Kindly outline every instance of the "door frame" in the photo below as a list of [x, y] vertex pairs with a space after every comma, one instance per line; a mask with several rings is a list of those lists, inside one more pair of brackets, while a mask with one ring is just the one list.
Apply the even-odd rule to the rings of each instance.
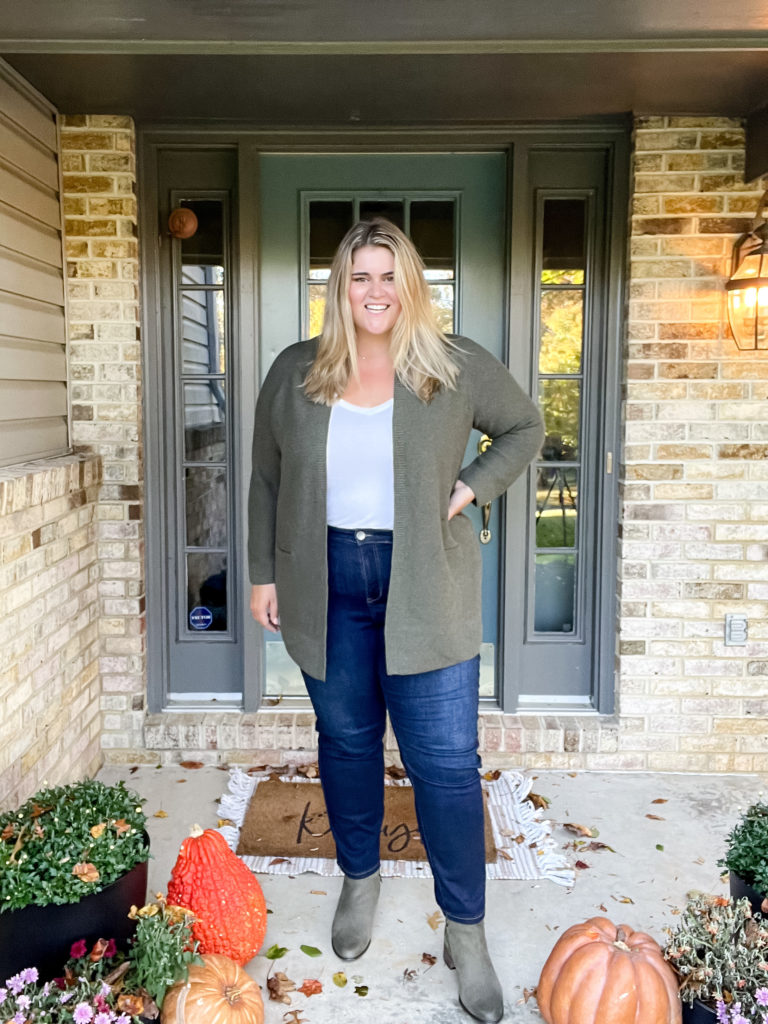
[[[147, 709], [153, 713], [165, 709], [168, 638], [161, 603], [168, 582], [161, 538], [164, 485], [160, 408], [166, 397], [158, 373], [161, 340], [158, 285], [163, 227], [158, 221], [158, 153], [163, 148], [196, 149], [231, 148], [237, 151], [239, 201], [234, 215], [233, 264], [238, 268], [233, 285], [239, 297], [234, 310], [239, 342], [238, 400], [246, 431], [239, 455], [240, 480], [249, 480], [251, 441], [247, 410], [254, 409], [261, 372], [258, 364], [259, 160], [260, 153], [422, 153], [496, 151], [505, 149], [510, 153], [507, 189], [507, 264], [509, 276], [504, 355], [508, 359], [511, 323], [522, 325], [530, 337], [530, 302], [526, 305], [526, 281], [520, 270], [520, 253], [531, 254], [530, 241], [512, 228], [530, 223], [524, 162], [531, 147], [539, 145], [561, 149], [599, 147], [607, 151], [611, 168], [610, 207], [607, 217], [608, 283], [604, 299], [606, 331], [616, 344], [607, 347], [602, 378], [606, 392], [617, 399], [605, 408], [597, 444], [602, 458], [611, 451], [614, 471], [599, 478], [599, 552], [601, 565], [595, 601], [595, 636], [592, 707], [575, 709], [559, 704], [540, 710], [612, 714], [614, 698], [618, 521], [618, 468], [620, 464], [620, 422], [624, 291], [630, 163], [630, 117], [624, 116], [581, 122], [572, 121], [447, 128], [424, 126], [405, 129], [354, 130], [344, 127], [311, 131], [262, 129], [248, 124], [204, 124], [192, 130], [174, 123], [137, 126], [144, 435], [147, 658]], [[243, 711], [260, 710], [264, 664], [258, 633], [250, 618], [250, 581], [242, 566], [238, 630], [243, 642]], [[504, 606], [503, 577], [515, 568], [509, 564], [506, 546], [502, 550], [499, 657], [503, 672], [500, 710], [513, 714], [515, 661]], [[243, 486], [236, 518], [240, 528], [233, 545], [245, 553], [247, 528], [247, 487]], [[517, 372], [523, 386], [532, 387], [531, 362]], [[504, 500], [501, 514], [510, 528], [511, 503]]]

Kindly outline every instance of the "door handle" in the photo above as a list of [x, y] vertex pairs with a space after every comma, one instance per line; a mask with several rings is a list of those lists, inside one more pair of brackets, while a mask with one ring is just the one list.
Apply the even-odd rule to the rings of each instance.
[[[493, 536], [489, 527], [491, 508], [491, 501], [481, 506], [482, 512], [482, 527], [479, 534], [480, 543], [484, 545], [489, 544]], [[478, 443], [478, 454], [483, 454], [492, 444], [492, 438], [486, 434], [483, 434]]]

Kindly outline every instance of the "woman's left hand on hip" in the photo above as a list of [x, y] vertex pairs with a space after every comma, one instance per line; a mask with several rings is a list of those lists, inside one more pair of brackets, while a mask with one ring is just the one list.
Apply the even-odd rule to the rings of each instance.
[[464, 508], [474, 500], [475, 496], [474, 491], [461, 480], [457, 480], [453, 488], [449, 501], [448, 513], [447, 518], [449, 520], [460, 513]]

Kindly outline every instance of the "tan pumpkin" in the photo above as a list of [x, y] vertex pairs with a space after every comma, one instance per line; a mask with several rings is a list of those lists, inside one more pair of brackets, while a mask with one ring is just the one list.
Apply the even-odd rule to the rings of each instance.
[[648, 935], [623, 924], [617, 926], [605, 917], [595, 917], [567, 929], [555, 944], [544, 966], [536, 993], [540, 1011], [547, 1024], [680, 1024], [681, 1007], [676, 976], [655, 941]]
[[267, 925], [266, 902], [257, 878], [232, 851], [220, 832], [195, 826], [181, 847], [168, 887], [168, 902], [192, 911], [196, 919], [193, 925], [193, 932], [201, 953], [220, 953], [243, 965], [256, 955], [264, 941]]
[[178, 982], [169, 989], [163, 1001], [161, 1013], [162, 1024], [264, 1024], [264, 1008], [260, 987], [241, 967], [229, 958], [219, 954], [207, 954], [202, 956], [203, 964], [190, 966], [187, 982]]

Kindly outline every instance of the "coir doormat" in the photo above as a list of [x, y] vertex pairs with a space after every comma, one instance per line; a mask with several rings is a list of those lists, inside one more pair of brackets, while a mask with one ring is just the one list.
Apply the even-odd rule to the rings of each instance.
[[[321, 785], [285, 781], [275, 776], [259, 782], [251, 798], [241, 826], [236, 853], [241, 856], [335, 859], [336, 850], [329, 823]], [[426, 861], [426, 857], [417, 822], [412, 786], [385, 785], [384, 818], [381, 834], [380, 855], [382, 860]], [[497, 856], [485, 797], [485, 862], [493, 862]]]
[[[235, 767], [230, 771], [229, 790], [219, 801], [220, 816], [227, 821], [219, 829], [231, 847], [252, 871], [289, 875], [312, 871], [323, 876], [340, 875], [333, 848], [319, 845], [327, 836], [328, 825], [319, 781], [292, 774], [281, 775], [278, 781], [271, 772], [249, 774]], [[551, 834], [551, 823], [543, 818], [543, 809], [535, 808], [527, 797], [533, 781], [517, 772], [504, 771], [492, 780], [483, 779], [489, 829], [492, 838], [493, 858], [485, 864], [488, 879], [549, 879], [566, 887], [574, 884], [574, 872]], [[424, 858], [415, 823], [405, 827], [398, 801], [406, 798], [389, 795], [399, 790], [411, 790], [407, 780], [388, 781], [385, 790], [385, 807], [393, 808], [386, 835], [382, 834], [383, 844], [389, 848], [381, 863], [381, 876], [432, 877], [426, 859], [407, 859], [403, 852], [407, 847]], [[274, 817], [286, 816], [287, 837], [293, 846], [271, 846], [272, 852], [262, 852], [264, 830], [257, 821], [241, 845], [241, 836], [254, 795], [258, 790], [277, 803], [269, 813]], [[281, 796], [287, 783], [291, 788], [293, 804], [288, 807]], [[300, 853], [295, 852], [300, 830], [301, 834]]]

